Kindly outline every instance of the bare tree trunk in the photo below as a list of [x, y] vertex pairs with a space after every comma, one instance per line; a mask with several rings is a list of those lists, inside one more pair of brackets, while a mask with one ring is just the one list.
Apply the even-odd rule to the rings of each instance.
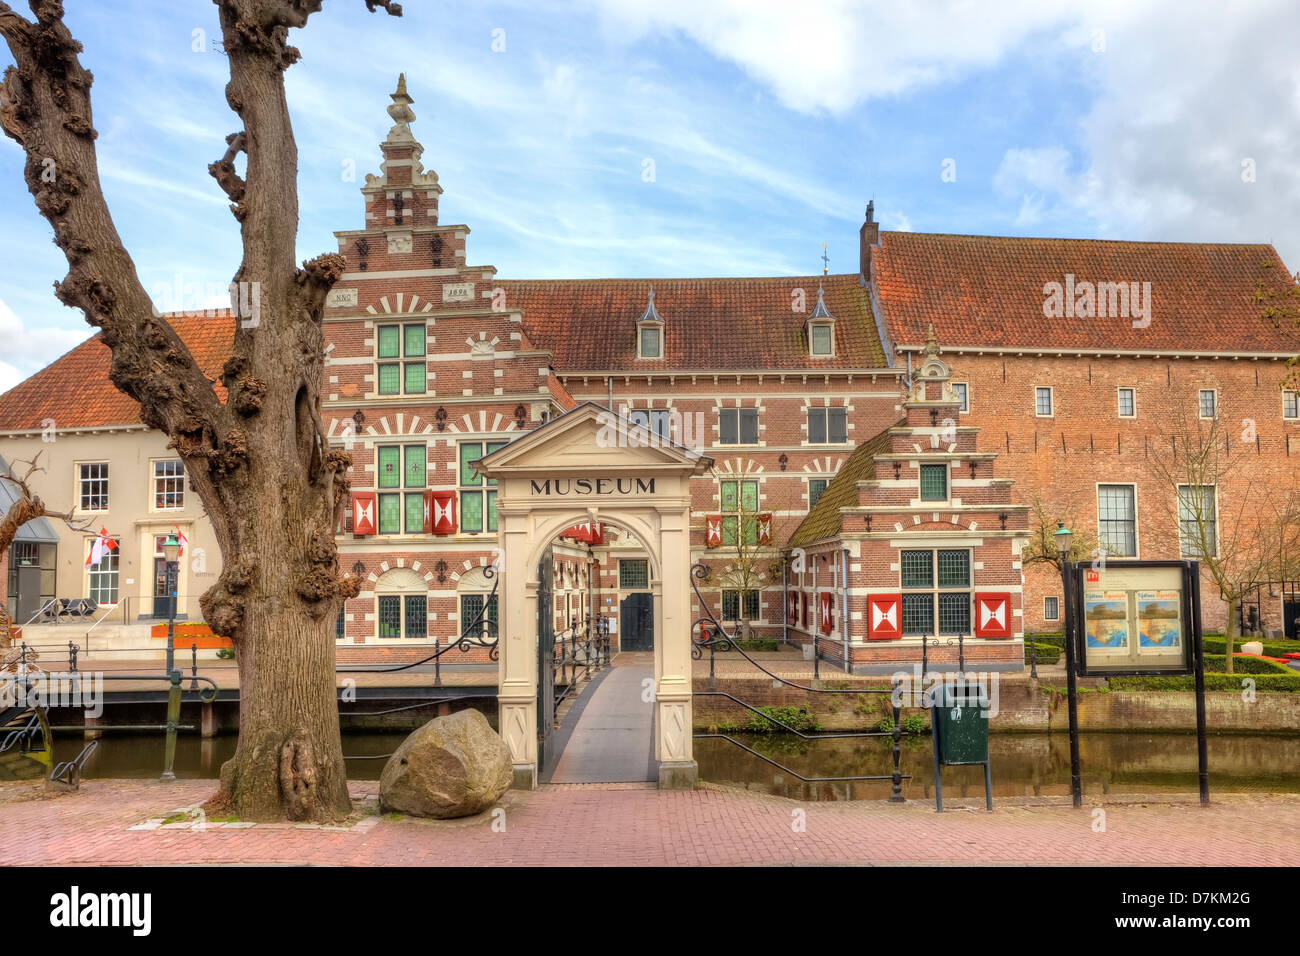
[[1228, 598], [1228, 606], [1227, 625], [1225, 629], [1225, 648], [1226, 658], [1225, 673], [1234, 674], [1234, 640], [1236, 632], [1236, 615], [1237, 599], [1234, 594]]
[[[347, 492], [348, 455], [329, 451], [320, 415], [323, 362], [322, 313], [326, 296], [343, 271], [343, 258], [335, 253], [296, 266], [297, 154], [285, 95], [284, 72], [300, 55], [288, 42], [289, 28], [304, 26], [322, 0], [216, 0], [231, 75], [225, 98], [245, 127], [227, 137], [225, 154], [209, 167], [240, 226], [244, 257], [232, 283], [232, 302], [259, 304], [234, 316], [233, 347], [220, 375], [227, 397], [223, 403], [185, 344], [155, 310], [109, 215], [98, 173], [90, 95], [93, 76], [78, 63], [81, 46], [66, 29], [60, 0], [28, 0], [36, 19], [29, 22], [0, 1], [0, 30], [16, 62], [0, 87], [0, 125], [26, 152], [25, 180], [70, 267], [55, 293], [64, 304], [82, 310], [112, 352], [111, 381], [140, 403], [142, 422], [168, 434], [212, 523], [224, 562], [221, 577], [200, 601], [213, 632], [233, 639], [241, 678], [240, 739], [235, 756], [222, 768], [222, 789], [214, 803], [230, 806], [244, 820], [334, 820], [350, 810], [335, 697], [333, 621], [342, 600], [357, 593], [357, 580], [339, 573], [333, 529]], [[400, 5], [390, 0], [366, 0], [366, 6], [400, 16]], [[235, 171], [239, 154], [247, 158], [245, 178]]]

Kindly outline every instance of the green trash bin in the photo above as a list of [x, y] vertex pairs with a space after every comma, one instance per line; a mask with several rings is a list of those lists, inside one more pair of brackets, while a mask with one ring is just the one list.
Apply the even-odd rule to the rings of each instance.
[[984, 765], [987, 809], [992, 811], [991, 780], [988, 752], [988, 740], [989, 728], [983, 687], [975, 685], [945, 684], [932, 711], [931, 718], [934, 759], [934, 774], [937, 811], [942, 811], [941, 765]]

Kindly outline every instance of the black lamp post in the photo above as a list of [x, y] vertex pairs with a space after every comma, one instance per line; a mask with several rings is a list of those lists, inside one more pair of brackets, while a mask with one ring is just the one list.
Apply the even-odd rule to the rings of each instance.
[[181, 673], [174, 665], [174, 630], [178, 583], [178, 565], [180, 542], [174, 533], [170, 533], [162, 544], [166, 570], [166, 589], [169, 596], [167, 645], [165, 668], [170, 681], [168, 697], [165, 754], [165, 766], [161, 777], [162, 781], [175, 781], [175, 775], [173, 771], [177, 728], [179, 717], [181, 689]]
[[1072, 542], [1072, 532], [1064, 526], [1064, 521], [1058, 521], [1058, 528], [1054, 536], [1061, 565], [1065, 611], [1064, 645], [1066, 661], [1070, 750], [1071, 758], [1071, 793], [1073, 806], [1077, 808], [1082, 806], [1077, 711], [1077, 692], [1075, 658], [1075, 596], [1072, 590], [1069, 556]]

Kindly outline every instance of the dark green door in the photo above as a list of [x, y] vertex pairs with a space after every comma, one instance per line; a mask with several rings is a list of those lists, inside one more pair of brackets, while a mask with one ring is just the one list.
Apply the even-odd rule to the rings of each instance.
[[653, 629], [653, 595], [649, 593], [634, 593], [624, 598], [620, 605], [620, 649], [624, 651], [652, 651], [654, 638]]

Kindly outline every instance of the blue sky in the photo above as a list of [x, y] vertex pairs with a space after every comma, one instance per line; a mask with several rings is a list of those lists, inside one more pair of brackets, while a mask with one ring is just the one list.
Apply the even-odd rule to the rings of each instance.
[[[1300, 23], [1284, 0], [1235, 3], [1030, 0], [885, 3], [754, 0], [407, 2], [403, 19], [365, 13], [363, 0], [331, 0], [293, 40], [304, 55], [286, 79], [300, 155], [299, 259], [337, 248], [332, 231], [361, 227], [363, 175], [377, 170], [396, 74], [405, 70], [426, 166], [437, 171], [444, 189], [440, 221], [470, 226], [470, 262], [495, 265], [503, 278], [805, 275], [819, 270], [823, 241], [834, 272], [857, 271], [857, 230], [870, 197], [884, 229], [983, 234], [1274, 243], [1292, 271], [1300, 269]], [[68, 0], [69, 22], [97, 79], [93, 91], [101, 175], [118, 228], [150, 291], [175, 279], [223, 287], [239, 261], [238, 229], [207, 169], [239, 122], [224, 103], [227, 60], [214, 47], [217, 9], [207, 0]], [[8, 388], [91, 334], [82, 317], [54, 300], [50, 285], [67, 270], [23, 184], [18, 145], [4, 138], [0, 155], [0, 388]]]

